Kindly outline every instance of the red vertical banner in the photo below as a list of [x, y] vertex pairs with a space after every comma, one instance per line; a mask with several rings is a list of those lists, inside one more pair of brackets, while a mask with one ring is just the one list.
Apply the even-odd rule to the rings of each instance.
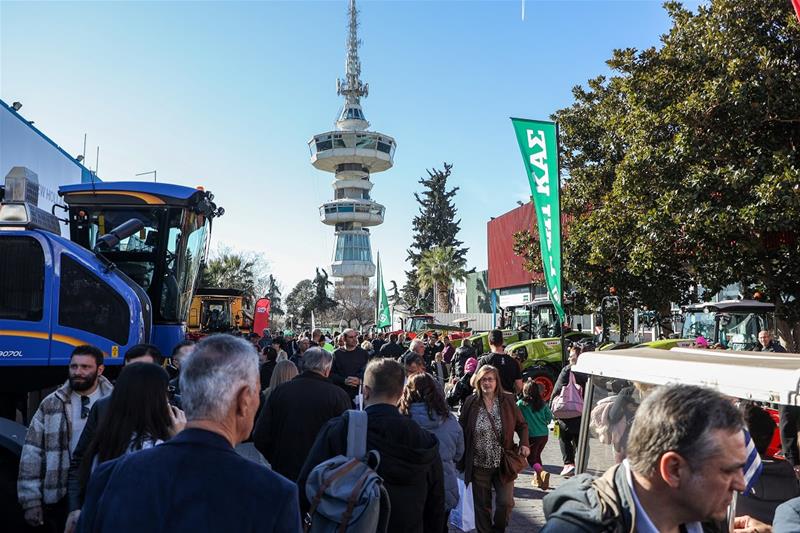
[[799, 23], [800, 21], [800, 0], [791, 0], [793, 6], [797, 16], [798, 20]]
[[267, 298], [260, 298], [255, 304], [253, 328], [253, 332], [258, 334], [259, 336], [263, 335], [263, 330], [269, 328], [270, 307], [272, 302]]

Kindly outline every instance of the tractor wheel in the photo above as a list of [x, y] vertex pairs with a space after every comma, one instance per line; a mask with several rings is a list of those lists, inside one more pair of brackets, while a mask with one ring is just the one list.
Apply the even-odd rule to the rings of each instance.
[[549, 401], [555, 385], [555, 377], [547, 368], [539, 367], [534, 367], [529, 369], [524, 373], [523, 377], [526, 381], [530, 377], [535, 383], [539, 384], [542, 390], [542, 397], [545, 401]]

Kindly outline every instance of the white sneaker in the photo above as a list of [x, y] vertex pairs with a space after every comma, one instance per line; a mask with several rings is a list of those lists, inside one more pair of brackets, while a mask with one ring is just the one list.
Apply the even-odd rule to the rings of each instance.
[[575, 468], [575, 466], [571, 464], [566, 464], [563, 468], [560, 474], [563, 477], [567, 477], [571, 476], [574, 472]]

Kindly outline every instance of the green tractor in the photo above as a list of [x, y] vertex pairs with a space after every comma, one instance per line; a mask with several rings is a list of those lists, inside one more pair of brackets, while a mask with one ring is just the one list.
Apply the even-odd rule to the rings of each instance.
[[758, 333], [762, 330], [769, 330], [775, 334], [774, 304], [752, 300], [728, 300], [727, 301], [700, 303], [685, 307], [683, 311], [683, 324], [680, 341], [691, 342], [701, 335], [712, 345], [718, 345], [729, 350], [751, 350], [758, 346]]
[[[525, 316], [527, 323], [518, 323], [519, 329], [524, 338], [506, 343], [506, 351], [521, 362], [523, 374], [523, 379], [531, 378], [542, 387], [542, 394], [545, 399], [549, 399], [554, 387], [556, 379], [562, 367], [562, 350], [560, 334], [561, 323], [553, 305], [549, 300], [540, 299], [526, 305], [528, 313], [524, 315], [519, 312], [519, 316]], [[590, 333], [570, 330], [563, 334], [566, 341], [577, 342], [593, 338]]]
[[[554, 313], [554, 308], [548, 299], [539, 299], [525, 304], [501, 308], [500, 320], [501, 324], [499, 328], [503, 333], [505, 346], [524, 340], [540, 337], [546, 337], [556, 333], [551, 314]], [[488, 340], [489, 332], [481, 332], [468, 337], [478, 353], [488, 353], [490, 349]], [[554, 330], [549, 332], [548, 327]]]

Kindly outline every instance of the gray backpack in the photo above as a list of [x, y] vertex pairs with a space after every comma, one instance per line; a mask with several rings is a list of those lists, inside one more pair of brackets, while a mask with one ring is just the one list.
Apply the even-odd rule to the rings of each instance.
[[367, 429], [367, 413], [350, 409], [347, 413], [347, 456], [340, 455], [320, 463], [310, 472], [306, 485], [306, 495], [311, 504], [309, 511], [304, 520], [304, 532], [311, 533], [383, 533], [387, 531], [390, 506], [388, 495], [381, 478], [376, 472], [381, 457], [376, 450], [366, 452]]

